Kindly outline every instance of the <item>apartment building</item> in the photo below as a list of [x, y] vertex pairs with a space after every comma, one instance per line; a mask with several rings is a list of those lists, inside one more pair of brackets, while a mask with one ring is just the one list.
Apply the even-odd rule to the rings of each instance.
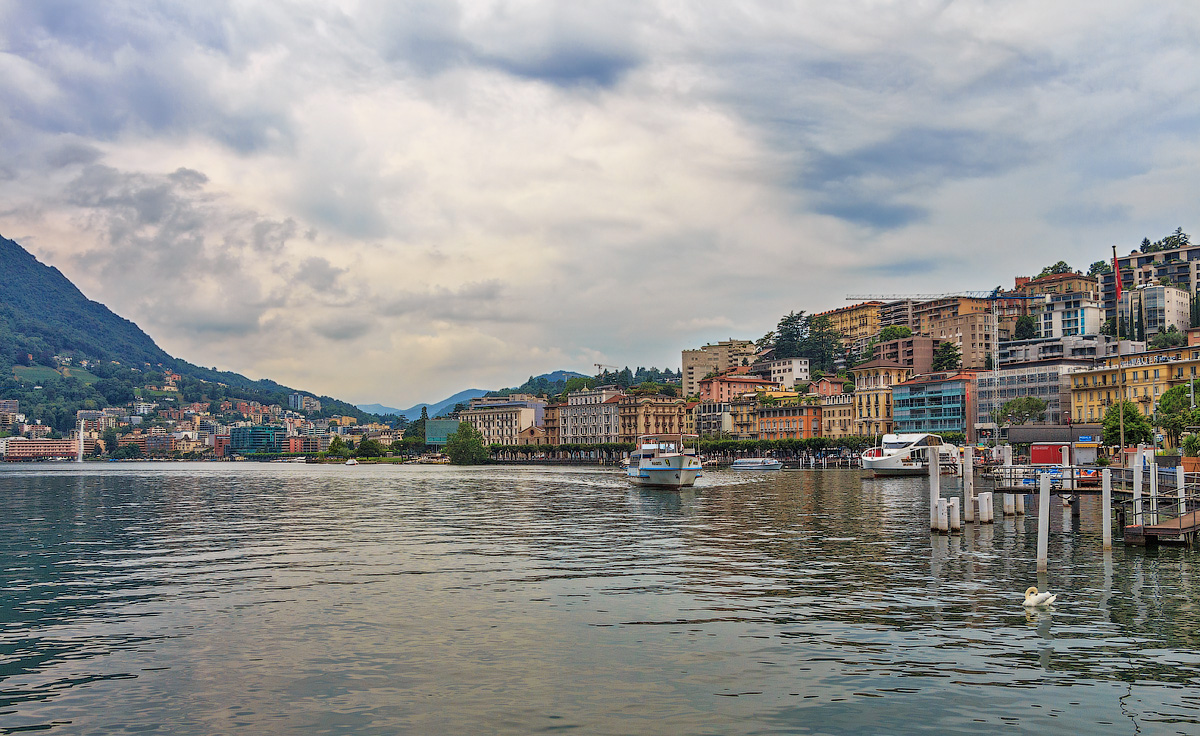
[[758, 391], [780, 389], [779, 384], [747, 374], [733, 374], [711, 377], [700, 381], [698, 388], [701, 401], [729, 401], [743, 394]]
[[931, 371], [933, 356], [941, 341], [935, 338], [918, 335], [914, 335], [909, 337], [880, 342], [875, 345], [873, 352], [873, 359], [911, 367], [915, 374], [926, 373]]
[[[460, 413], [460, 421], [466, 421], [482, 435], [483, 444], [516, 445], [521, 432], [527, 428], [535, 425], [536, 410], [525, 401], [505, 402], [482, 402], [478, 405], [473, 405]], [[540, 406], [544, 410], [545, 403], [541, 402]]]
[[854, 353], [861, 353], [866, 349], [870, 339], [878, 333], [881, 328], [881, 309], [885, 303], [878, 301], [870, 301], [815, 314], [814, 317], [826, 317], [831, 321], [833, 328], [843, 336], [843, 346]]
[[805, 439], [821, 436], [822, 404], [815, 402], [799, 402], [790, 404], [762, 405], [757, 406], [757, 439], [764, 440], [791, 439]]
[[793, 389], [797, 383], [803, 383], [810, 380], [810, 363], [808, 358], [796, 358], [761, 361], [753, 364], [749, 373], [754, 376], [770, 381], [786, 389]]
[[688, 403], [684, 398], [670, 397], [660, 394], [652, 395], [627, 395], [620, 398], [618, 404], [620, 427], [619, 442], [634, 443], [638, 436], [648, 434], [682, 433], [686, 422], [684, 416]]
[[732, 339], [706, 345], [700, 348], [682, 351], [682, 378], [681, 385], [684, 396], [697, 396], [699, 391], [699, 381], [709, 374], [722, 373], [738, 366], [749, 366], [755, 361], [756, 351], [753, 342], [748, 340], [736, 340]]
[[820, 436], [832, 438], [840, 438], [854, 436], [856, 430], [855, 401], [855, 395], [851, 393], [838, 393], [820, 396], [821, 414], [821, 429]]
[[[1126, 290], [1145, 285], [1159, 285], [1165, 278], [1192, 294], [1197, 294], [1197, 286], [1200, 281], [1200, 243], [1179, 248], [1149, 253], [1134, 251], [1128, 255], [1118, 257], [1118, 269], [1121, 274], [1122, 288]], [[1109, 273], [1099, 277], [1106, 319], [1115, 317], [1117, 307], [1115, 274]]]
[[[948, 341], [956, 344], [959, 349], [961, 357], [961, 366], [965, 369], [983, 369], [989, 367], [988, 357], [992, 355], [995, 344], [995, 320], [990, 311], [973, 311], [959, 314], [950, 314], [926, 321], [929, 336], [942, 342]], [[1000, 332], [1000, 339], [1008, 338], [1007, 332]]]
[[618, 442], [620, 432], [619, 419], [619, 400], [624, 394], [617, 386], [604, 386], [594, 389], [577, 391], [568, 395], [565, 405], [560, 405], [558, 416], [558, 430], [561, 443], [594, 444]]
[[1145, 416], [1153, 415], [1162, 394], [1171, 387], [1196, 378], [1200, 367], [1200, 345], [1166, 349], [1122, 356], [1119, 362], [1116, 356], [1106, 358], [1100, 366], [1072, 374], [1071, 408], [1073, 423], [1101, 421], [1108, 406], [1120, 400], [1123, 389], [1126, 400], [1134, 402]]
[[1063, 360], [1059, 359], [1011, 365], [992, 371], [979, 373], [976, 380], [977, 392], [975, 427], [980, 439], [1006, 439], [1006, 429], [994, 415], [1004, 403], [1019, 398], [1032, 397], [1045, 401], [1047, 406], [1045, 420], [1035, 420], [1030, 424], [1056, 425], [1069, 423], [1071, 403], [1071, 375], [1076, 372], [1090, 369], [1095, 365], [1093, 360]]
[[874, 360], [851, 369], [855, 382], [854, 400], [855, 412], [855, 436], [872, 436], [891, 433], [893, 425], [892, 400], [892, 387], [912, 377], [914, 371], [911, 367], [880, 360]]
[[960, 370], [934, 373], [912, 378], [893, 387], [892, 396], [894, 429], [898, 433], [921, 432], [939, 433], [950, 432], [964, 432], [968, 444], [976, 441], [975, 423], [976, 413], [976, 371]]
[[1182, 332], [1190, 328], [1190, 294], [1183, 289], [1171, 286], [1155, 285], [1145, 285], [1123, 291], [1119, 304], [1121, 314], [1123, 318], [1122, 335], [1132, 334], [1132, 326], [1140, 323], [1144, 324], [1144, 335], [1148, 338], [1161, 331], [1165, 331], [1172, 325]]

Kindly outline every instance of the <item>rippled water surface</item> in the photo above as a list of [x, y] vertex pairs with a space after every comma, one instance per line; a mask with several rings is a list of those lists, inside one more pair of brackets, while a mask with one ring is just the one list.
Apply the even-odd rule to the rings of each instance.
[[753, 475], [713, 472], [684, 493], [633, 489], [612, 470], [268, 465], [246, 464], [13, 465], [1, 468], [0, 734], [39, 729], [62, 733], [522, 733], [572, 729], [582, 733], [756, 734], [761, 733], [1200, 733], [1200, 553], [1177, 549], [1100, 551], [1098, 504], [1086, 498], [1081, 519], [1054, 503], [1047, 585], [1061, 596], [1053, 611], [1026, 613], [1019, 601], [1035, 575], [1036, 516], [1004, 519], [953, 538], [930, 538], [925, 479], [861, 480], [856, 471], [808, 471]]

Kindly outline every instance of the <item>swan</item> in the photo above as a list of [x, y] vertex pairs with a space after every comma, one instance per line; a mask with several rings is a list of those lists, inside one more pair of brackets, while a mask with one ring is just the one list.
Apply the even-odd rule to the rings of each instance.
[[1042, 607], [1050, 605], [1056, 600], [1057, 596], [1048, 592], [1039, 593], [1037, 588], [1031, 586], [1025, 592], [1025, 597], [1023, 605], [1027, 607]]

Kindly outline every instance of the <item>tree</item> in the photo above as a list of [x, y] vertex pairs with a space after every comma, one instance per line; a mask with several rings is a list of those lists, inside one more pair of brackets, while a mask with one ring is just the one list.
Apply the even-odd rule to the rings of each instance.
[[1073, 273], [1072, 268], [1064, 261], [1061, 260], [1056, 263], [1043, 268], [1036, 278], [1041, 278], [1048, 275], [1065, 274]]
[[1106, 412], [1103, 421], [1103, 444], [1108, 445], [1120, 445], [1120, 428], [1121, 416], [1124, 416], [1125, 445], [1132, 445], [1152, 442], [1154, 433], [1147, 418], [1141, 413], [1133, 402], [1126, 401], [1111, 404]]
[[328, 448], [328, 454], [337, 457], [345, 457], [349, 455], [350, 451], [345, 442], [339, 435], [332, 438], [332, 439]]
[[1028, 315], [1021, 315], [1016, 321], [1014, 333], [1014, 339], [1019, 340], [1033, 339], [1037, 337], [1038, 332], [1036, 319], [1032, 316]]
[[386, 450], [378, 440], [367, 438], [361, 441], [355, 451], [355, 456], [362, 458], [383, 456]]
[[798, 313], [792, 312], [780, 319], [775, 332], [774, 345], [775, 350], [774, 357], [778, 359], [798, 357], [802, 355], [801, 350], [802, 342], [806, 336], [806, 319], [803, 311]]
[[1162, 349], [1181, 346], [1186, 343], [1186, 337], [1176, 326], [1171, 324], [1166, 331], [1161, 331], [1153, 336], [1149, 342], [1150, 349]]
[[143, 457], [143, 453], [137, 444], [129, 443], [116, 448], [110, 455], [113, 459], [134, 459]]
[[947, 371], [957, 369], [961, 363], [961, 356], [958, 348], [956, 344], [946, 340], [939, 345], [934, 354], [931, 369], [934, 371]]
[[1030, 395], [1009, 400], [1002, 405], [996, 415], [995, 419], [997, 423], [1008, 426], [1021, 425], [1029, 421], [1044, 421], [1047, 404], [1044, 400]]
[[459, 423], [457, 430], [449, 435], [445, 451], [450, 458], [451, 465], [477, 465], [487, 463], [490, 454], [484, 445], [482, 434], [469, 423], [464, 421]]
[[908, 338], [912, 336], [912, 331], [910, 327], [891, 325], [883, 328], [879, 335], [879, 342], [886, 342], [891, 340]]
[[1089, 276], [1098, 276], [1111, 273], [1112, 271], [1112, 266], [1106, 260], [1101, 260], [1095, 262], [1090, 265], [1087, 274]]

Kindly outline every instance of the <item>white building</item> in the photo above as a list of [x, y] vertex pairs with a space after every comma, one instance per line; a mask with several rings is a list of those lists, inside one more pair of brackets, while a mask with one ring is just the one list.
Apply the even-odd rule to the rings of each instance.
[[1042, 339], [1054, 339], [1073, 336], [1099, 335], [1103, 319], [1103, 308], [1100, 302], [1081, 292], [1067, 292], [1046, 295], [1032, 306], [1031, 312], [1038, 325], [1038, 337]]
[[[1141, 286], [1123, 291], [1119, 306], [1119, 314], [1128, 322], [1124, 324], [1136, 325], [1140, 319], [1144, 321], [1146, 338], [1165, 330], [1173, 324], [1181, 333], [1190, 327], [1190, 296], [1188, 292], [1177, 287], [1157, 285], [1159, 286]], [[1126, 335], [1123, 328], [1122, 336]]]
[[619, 441], [619, 400], [624, 394], [617, 386], [604, 386], [593, 389], [574, 392], [568, 395], [566, 404], [559, 408], [559, 435], [561, 443], [593, 444], [614, 443]]
[[751, 369], [752, 373], [779, 385], [788, 390], [792, 390], [798, 382], [802, 383], [810, 381], [809, 358], [787, 358], [756, 363]]

